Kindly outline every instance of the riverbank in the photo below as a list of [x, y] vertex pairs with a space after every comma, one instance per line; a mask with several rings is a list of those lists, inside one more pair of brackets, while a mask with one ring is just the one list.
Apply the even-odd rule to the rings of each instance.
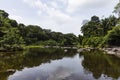
[[[85, 48], [71, 47], [66, 46], [68, 47], [62, 46], [46, 46], [38, 45], [40, 46], [36, 45], [38, 46], [34, 45], [28, 45], [30, 46], [25, 46], [22, 48], [18, 50], [9, 50], [2, 48], [0, 48], [0, 52], [8, 52], [21, 51], [28, 49], [37, 48], [37, 49], [40, 48], [58, 48], [65, 49], [67, 52], [67, 49], [76, 49], [78, 53], [85, 51], [93, 51], [98, 49], [99, 50], [105, 51], [104, 52], [105, 54], [114, 55], [118, 57], [120, 57], [120, 47], [116, 47], [106, 48], [89, 48], [91, 47]], [[17, 49], [18, 49], [18, 48], [17, 47]]]
[[79, 52], [79, 53], [85, 51], [93, 51], [97, 49], [100, 50], [104, 51], [105, 54], [112, 55], [116, 56], [120, 58], [120, 47], [113, 47], [109, 48], [81, 48], [76, 51]]
[[0, 48], [0, 52], [9, 52], [22, 51], [29, 49], [38, 48], [36, 49], [40, 48], [38, 49], [43, 48], [54, 48], [59, 49], [57, 48], [63, 49], [67, 49], [65, 50], [70, 49], [79, 49], [77, 47], [73, 46], [51, 46], [37, 45], [29, 45], [27, 46], [19, 47], [11, 48], [13, 47], [9, 48]]
[[103, 48], [102, 50], [106, 52], [107, 54], [114, 55], [120, 58], [120, 47], [113, 47], [109, 48]]

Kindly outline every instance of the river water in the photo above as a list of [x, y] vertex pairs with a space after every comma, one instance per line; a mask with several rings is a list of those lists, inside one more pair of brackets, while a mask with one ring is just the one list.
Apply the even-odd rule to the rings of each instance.
[[[118, 58], [114, 56], [103, 54], [103, 52], [101, 51], [96, 50], [94, 51], [86, 51], [79, 53], [76, 52], [76, 50], [70, 50], [70, 49], [66, 52], [62, 49], [30, 49], [23, 52], [7, 53], [0, 53], [0, 80], [120, 80], [120, 58]], [[11, 68], [11, 72], [10, 70]]]

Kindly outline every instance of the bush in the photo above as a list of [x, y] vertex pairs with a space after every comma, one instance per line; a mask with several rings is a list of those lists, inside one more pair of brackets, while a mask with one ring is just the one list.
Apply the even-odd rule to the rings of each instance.
[[114, 27], [112, 30], [111, 29], [105, 37], [104, 38], [104, 42], [103, 40], [102, 45], [115, 46], [120, 46], [120, 26], [118, 26]]

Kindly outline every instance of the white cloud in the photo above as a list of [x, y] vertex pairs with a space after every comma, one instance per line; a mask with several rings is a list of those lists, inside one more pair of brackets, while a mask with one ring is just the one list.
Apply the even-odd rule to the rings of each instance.
[[21, 16], [15, 15], [11, 15], [9, 16], [11, 19], [18, 20], [16, 21], [20, 23], [23, 22], [23, 18]]
[[[57, 8], [59, 7], [57, 2], [53, 0], [54, 1], [49, 2], [49, 4], [45, 3], [44, 3], [40, 0], [29, 0], [31, 1], [27, 0], [25, 0], [23, 1], [31, 5], [32, 6], [33, 6], [37, 8], [38, 8], [38, 14], [41, 16], [43, 16], [43, 14], [47, 14], [48, 18], [52, 18], [50, 19], [53, 20], [59, 24], [63, 24], [72, 19], [71, 18], [68, 14], [66, 14]], [[50, 5], [52, 6], [49, 6]]]
[[23, 0], [23, 2], [28, 4], [33, 7], [34, 7], [34, 1], [37, 1], [35, 0]]
[[59, 10], [54, 10], [56, 9], [52, 8], [47, 11], [51, 19], [55, 20], [58, 24], [63, 24], [71, 20], [72, 18], [68, 15], [63, 13]]
[[[59, 31], [65, 33], [72, 32], [76, 34], [78, 34], [80, 33], [80, 29], [82, 21], [86, 19], [88, 19], [89, 20], [91, 16], [95, 15], [100, 17], [100, 18], [104, 15], [105, 17], [110, 15], [114, 9], [114, 7], [118, 2], [118, 0], [10, 0], [9, 2], [5, 0], [1, 0], [0, 4], [0, 8], [4, 10], [10, 14], [10, 18], [14, 19], [27, 25], [29, 24], [38, 25], [44, 28], [50, 29], [54, 31]], [[12, 10], [13, 9], [15, 10]]]
[[17, 13], [18, 11], [13, 8], [13, 9], [6, 10], [7, 13], [8, 11], [9, 15], [10, 13], [9, 18], [16, 20], [18, 20], [16, 21], [20, 23], [23, 22], [23, 18], [19, 15]]
[[84, 9], [87, 8], [85, 9], [89, 8], [93, 8], [104, 7], [108, 5], [110, 5], [108, 4], [112, 2], [112, 0], [107, 1], [109, 0], [68, 0], [68, 3], [67, 10], [69, 13], [73, 13], [78, 10], [80, 9]]
[[55, 8], [57, 8], [55, 9], [59, 8], [57, 2], [55, 1], [51, 1], [50, 5]]
[[[111, 0], [110, 1], [104, 0], [52, 0], [43, 2], [42, 0], [23, 0], [23, 1], [33, 7], [34, 7], [38, 8], [38, 13], [41, 15], [46, 13], [51, 16], [52, 14], [50, 13], [52, 13], [55, 15], [52, 15], [58, 19], [60, 18], [61, 19], [60, 17], [62, 17], [61, 15], [66, 18], [70, 17], [70, 14], [74, 14], [75, 12], [81, 10], [81, 11], [85, 10], [84, 11], [89, 8], [93, 8], [104, 7], [108, 5], [113, 1]], [[54, 12], [52, 12], [53, 10]], [[55, 14], [53, 13], [57, 13]]]
[[[22, 0], [26, 3], [32, 7], [33, 7], [38, 11], [36, 11], [39, 15], [39, 19], [36, 20], [38, 20], [37, 23], [44, 27], [45, 27], [49, 28], [53, 30], [65, 32], [65, 33], [68, 32], [73, 32], [77, 34], [80, 32], [80, 28], [82, 21], [82, 20], [87, 19], [89, 19], [91, 16], [96, 15], [100, 15], [98, 16], [104, 15], [110, 13], [111, 6], [114, 1], [112, 0], [107, 1], [109, 0]], [[107, 7], [110, 6], [110, 8]], [[104, 14], [103, 12], [104, 10]], [[102, 9], [99, 9], [100, 8]]]
[[68, 4], [67, 11], [69, 12], [73, 12], [79, 7], [85, 4], [86, 1], [84, 0], [75, 0], [77, 1], [73, 0], [68, 0]]

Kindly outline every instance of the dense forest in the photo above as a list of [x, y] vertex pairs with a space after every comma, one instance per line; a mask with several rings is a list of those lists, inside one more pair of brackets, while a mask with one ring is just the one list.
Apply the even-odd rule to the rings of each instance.
[[[100, 19], [98, 16], [92, 16], [90, 20], [85, 21], [80, 30], [83, 34], [84, 35], [79, 35], [78, 37], [72, 33], [64, 34], [60, 32], [56, 32], [52, 31], [49, 29], [43, 29], [39, 26], [35, 25], [24, 25], [23, 23], [19, 23], [15, 20], [9, 18], [9, 14], [3, 10], [0, 10], [0, 51], [9, 50], [22, 50], [24, 46], [31, 46], [29, 45], [38, 46], [70, 46], [87, 47], [107, 47], [116, 46], [120, 46], [120, 18], [118, 17], [118, 18], [113, 15], [112, 15], [107, 18]], [[117, 13], [119, 17], [120, 16], [120, 10], [119, 12], [120, 4], [120, 3], [118, 3], [115, 7], [115, 8], [114, 12]]]
[[99, 17], [95, 16], [91, 17], [91, 20], [84, 24], [81, 28], [81, 30], [83, 34], [83, 36], [79, 36], [82, 40], [81, 45], [85, 46], [83, 45], [85, 45], [89, 47], [103, 47], [116, 46], [120, 46], [120, 27], [118, 23], [119, 22], [119, 18], [118, 20], [115, 16], [111, 16], [107, 18], [103, 19], [100, 20]]
[[9, 14], [3, 10], [0, 10], [0, 50], [19, 50], [23, 49], [24, 46], [34, 45], [35, 47], [35, 45], [40, 46], [75, 46], [78, 42], [78, 37], [77, 39], [76, 35], [72, 34], [73, 33], [64, 34], [60, 32], [55, 32], [48, 29], [43, 29], [39, 26], [35, 25], [27, 25], [27, 26], [21, 23], [19, 23], [15, 20], [13, 20], [9, 18]]
[[119, 3], [115, 6], [115, 10], [113, 12], [117, 14], [118, 14], [119, 17], [118, 18], [113, 15], [112, 15], [107, 18], [100, 19], [98, 16], [93, 16], [92, 15], [91, 20], [87, 21], [89, 20], [84, 21], [84, 23], [82, 27], [81, 28], [81, 32], [83, 33], [83, 37], [82, 35], [79, 35], [79, 42], [83, 47], [87, 46], [85, 47], [107, 47], [120, 46], [120, 3]]

